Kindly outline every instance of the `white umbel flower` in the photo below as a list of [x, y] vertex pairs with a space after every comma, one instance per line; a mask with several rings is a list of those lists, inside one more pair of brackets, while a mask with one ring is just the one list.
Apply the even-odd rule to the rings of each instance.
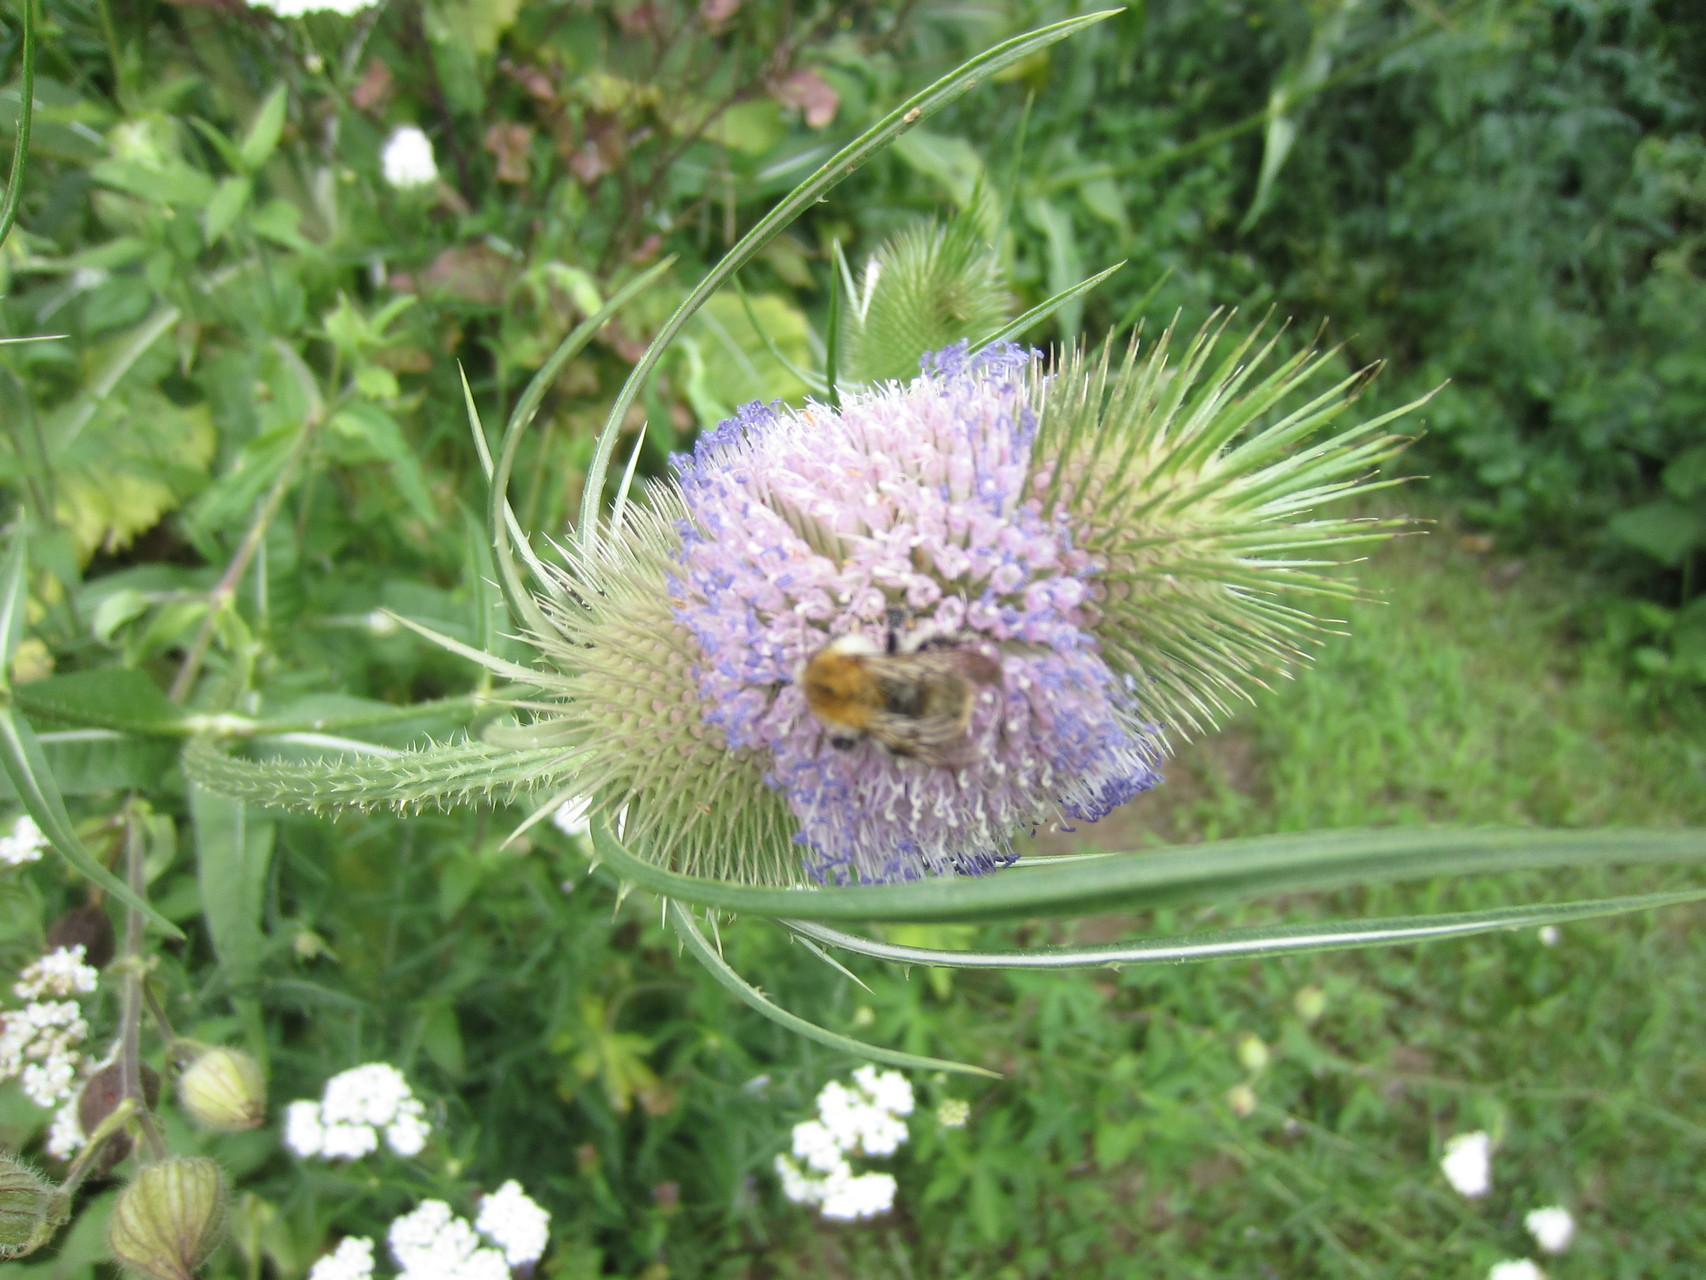
[[455, 1215], [444, 1201], [430, 1199], [392, 1223], [386, 1236], [393, 1257], [400, 1269], [399, 1280], [509, 1280], [510, 1270], [502, 1251], [481, 1246], [473, 1227], [464, 1219]]
[[793, 1157], [778, 1155], [774, 1165], [784, 1194], [791, 1202], [817, 1205], [824, 1216], [845, 1221], [875, 1216], [891, 1209], [897, 1184], [890, 1174], [854, 1173], [849, 1156], [891, 1156], [910, 1136], [903, 1118], [913, 1112], [915, 1101], [910, 1083], [898, 1073], [865, 1066], [854, 1071], [852, 1086], [830, 1081], [817, 1095], [818, 1116], [794, 1126], [792, 1133]]
[[1546, 1274], [1534, 1261], [1527, 1259], [1501, 1261], [1494, 1265], [1488, 1273], [1488, 1280], [1547, 1280]]
[[382, 173], [386, 182], [394, 188], [407, 189], [430, 185], [438, 179], [438, 171], [430, 139], [421, 129], [412, 125], [404, 125], [395, 130], [385, 144], [381, 158]]
[[1571, 1245], [1576, 1229], [1576, 1223], [1570, 1212], [1562, 1206], [1550, 1206], [1531, 1211], [1524, 1218], [1525, 1227], [1543, 1251], [1550, 1254], [1561, 1254]]
[[354, 1160], [378, 1150], [381, 1138], [396, 1154], [412, 1158], [422, 1150], [431, 1131], [423, 1104], [416, 1098], [402, 1073], [386, 1063], [369, 1063], [342, 1072], [328, 1080], [319, 1103], [306, 1100], [293, 1101], [285, 1110], [284, 1144], [301, 1158], [316, 1156], [330, 1160]]
[[544, 1252], [549, 1238], [550, 1213], [525, 1194], [519, 1182], [512, 1178], [482, 1200], [475, 1224], [476, 1230], [501, 1249], [510, 1267], [521, 1267], [537, 1262]]
[[823, 1217], [840, 1220], [855, 1220], [877, 1216], [891, 1210], [897, 1189], [895, 1178], [885, 1173], [868, 1173], [855, 1175], [849, 1174], [829, 1179], [821, 1205]]
[[1482, 1130], [1448, 1138], [1440, 1166], [1447, 1179], [1458, 1193], [1468, 1198], [1477, 1198], [1486, 1195], [1491, 1186], [1491, 1172], [1490, 1165], [1492, 1145], [1490, 1136]]
[[78, 1003], [68, 1001], [33, 1001], [20, 1010], [8, 1011], [0, 1022], [0, 1081], [18, 1077], [29, 1100], [44, 1108], [56, 1106], [70, 1095], [82, 1057], [79, 1047], [89, 1030]]
[[85, 963], [86, 947], [80, 943], [70, 947], [61, 947], [47, 953], [24, 968], [12, 990], [21, 999], [34, 1000], [46, 997], [68, 997], [94, 992], [100, 975], [95, 968]]
[[308, 1280], [371, 1280], [374, 1267], [374, 1241], [365, 1237], [345, 1237], [333, 1252], [318, 1259], [308, 1273]]
[[38, 860], [47, 846], [47, 841], [36, 822], [27, 813], [18, 817], [7, 834], [0, 838], [0, 865], [21, 865]]

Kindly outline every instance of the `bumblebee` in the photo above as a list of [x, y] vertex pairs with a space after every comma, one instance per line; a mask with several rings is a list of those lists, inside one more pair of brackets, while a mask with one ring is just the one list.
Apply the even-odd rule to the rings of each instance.
[[868, 736], [896, 755], [913, 758], [930, 765], [959, 769], [969, 762], [970, 746], [967, 733], [978, 689], [1000, 683], [1001, 663], [980, 651], [939, 642], [908, 652], [900, 652], [892, 629], [886, 650], [865, 634], [841, 636], [815, 652], [802, 666], [798, 681], [811, 711], [829, 732], [829, 742], [838, 749], [850, 750]]

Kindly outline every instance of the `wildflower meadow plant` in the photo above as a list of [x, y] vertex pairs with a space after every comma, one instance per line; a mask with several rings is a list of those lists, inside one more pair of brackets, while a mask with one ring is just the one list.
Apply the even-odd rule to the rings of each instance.
[[[1397, 420], [1420, 404], [1358, 419], [1357, 398], [1373, 371], [1342, 368], [1337, 353], [1292, 345], [1284, 328], [1221, 315], [1200, 331], [1043, 355], [1012, 340], [1099, 282], [1095, 276], [1011, 321], [963, 222], [878, 255], [844, 306], [832, 297], [823, 369], [800, 371], [817, 392], [805, 405], [750, 404], [672, 461], [670, 475], [637, 485], [638, 444], [606, 504], [617, 436], [662, 354], [698, 310], [771, 238], [873, 153], [983, 78], [1107, 15], [1087, 15], [1004, 42], [918, 94], [828, 160], [739, 241], [664, 323], [612, 405], [586, 476], [578, 522], [567, 542], [529, 538], [506, 498], [520, 440], [557, 372], [668, 264], [645, 270], [567, 337], [522, 396], [492, 454], [470, 393], [466, 411], [491, 483], [488, 531], [506, 604], [536, 660], [518, 663], [398, 620], [525, 691], [480, 737], [377, 757], [352, 741], [348, 756], [311, 763], [230, 755], [217, 726], [191, 741], [185, 769], [210, 792], [315, 811], [527, 798], [538, 821], [585, 834], [595, 858], [626, 881], [657, 893], [688, 948], [738, 997], [804, 1035], [894, 1065], [970, 1068], [862, 1045], [779, 1009], [731, 968], [700, 928], [694, 907], [774, 917], [809, 941], [895, 961], [954, 966], [1077, 967], [1392, 944], [1641, 909], [1700, 896], [1696, 891], [1143, 941], [1111, 947], [971, 952], [903, 946], [840, 930], [828, 922], [1007, 918], [1353, 884], [1377, 878], [1702, 856], [1699, 833], [1397, 830], [1296, 835], [1049, 862], [1021, 859], [1018, 841], [1045, 826], [1093, 821], [1162, 781], [1168, 749], [1303, 665], [1339, 602], [1357, 593], [1336, 571], [1338, 555], [1392, 534], [1395, 524], [1341, 508], [1393, 482], [1381, 469], [1403, 448]], [[239, 736], [265, 750], [265, 726], [243, 723]]]

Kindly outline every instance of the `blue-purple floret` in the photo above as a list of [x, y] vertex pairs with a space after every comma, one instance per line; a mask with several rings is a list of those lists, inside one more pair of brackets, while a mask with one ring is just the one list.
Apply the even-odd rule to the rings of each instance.
[[[1092, 821], [1159, 781], [1160, 737], [1102, 658], [1087, 617], [1096, 565], [1074, 545], [1069, 522], [1026, 488], [1035, 424], [1024, 381], [1032, 354], [1010, 345], [969, 357], [961, 344], [925, 357], [919, 379], [850, 394], [839, 412], [813, 403], [796, 412], [753, 403], [702, 437], [692, 455], [672, 458], [691, 517], [671, 590], [677, 615], [704, 652], [696, 673], [711, 722], [734, 748], [755, 748], [770, 756], [766, 780], [787, 798], [811, 872], [827, 882], [887, 882], [950, 872], [981, 874], [1013, 860], [1012, 837], [1063, 816]], [[967, 764], [954, 768], [896, 756], [872, 740], [839, 751], [808, 708], [795, 680], [804, 662], [830, 640], [858, 632], [886, 642], [890, 607], [902, 606], [906, 638], [976, 648], [1000, 662], [1000, 683], [980, 690], [971, 721]]]

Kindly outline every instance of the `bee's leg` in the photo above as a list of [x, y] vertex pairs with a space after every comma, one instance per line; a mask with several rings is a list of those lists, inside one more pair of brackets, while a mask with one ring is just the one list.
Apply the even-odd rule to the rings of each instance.
[[908, 619], [909, 611], [904, 605], [890, 605], [887, 611], [887, 626], [886, 653], [892, 657], [900, 651], [900, 629]]

